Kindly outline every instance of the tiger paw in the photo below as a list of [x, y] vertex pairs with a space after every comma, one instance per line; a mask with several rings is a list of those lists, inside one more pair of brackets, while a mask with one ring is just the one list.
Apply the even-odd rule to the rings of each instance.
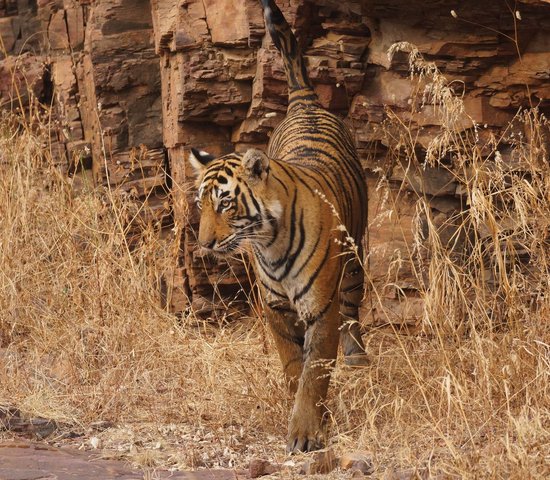
[[321, 440], [317, 436], [313, 437], [306, 435], [290, 435], [288, 440], [286, 449], [287, 453], [291, 454], [301, 452], [309, 452], [317, 450], [323, 448], [323, 444]]
[[303, 414], [298, 410], [293, 415], [290, 422], [289, 432], [287, 446], [287, 453], [308, 452], [323, 448], [321, 426], [321, 422], [315, 416]]

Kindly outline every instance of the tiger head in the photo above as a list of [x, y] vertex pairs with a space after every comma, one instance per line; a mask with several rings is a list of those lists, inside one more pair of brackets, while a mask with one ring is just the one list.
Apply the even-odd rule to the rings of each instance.
[[277, 198], [277, 193], [268, 187], [270, 166], [269, 158], [260, 150], [250, 149], [244, 154], [231, 153], [217, 159], [206, 152], [192, 149], [188, 158], [197, 178], [197, 193], [195, 201], [201, 213], [198, 240], [200, 246], [207, 252], [220, 257], [228, 256], [237, 251], [246, 241], [259, 246], [268, 244], [277, 232], [277, 222], [281, 214], [281, 203]]

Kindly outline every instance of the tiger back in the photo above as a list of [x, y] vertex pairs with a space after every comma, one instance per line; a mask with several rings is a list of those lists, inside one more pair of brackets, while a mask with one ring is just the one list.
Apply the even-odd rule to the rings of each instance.
[[290, 419], [287, 448], [290, 452], [315, 450], [323, 445], [324, 404], [340, 337], [347, 364], [365, 364], [366, 357], [358, 323], [358, 310], [363, 294], [362, 238], [367, 218], [367, 200], [365, 179], [349, 130], [341, 120], [322, 108], [308, 78], [304, 61], [294, 34], [273, 0], [262, 0], [266, 24], [274, 44], [281, 53], [287, 76], [289, 92], [289, 105], [286, 117], [273, 133], [266, 153], [252, 149], [243, 154], [234, 153], [217, 159], [204, 152], [192, 149], [189, 159], [197, 174], [197, 202], [201, 210], [199, 242], [204, 250], [218, 256], [229, 256], [243, 248], [249, 252], [262, 294], [266, 318], [279, 354], [289, 388], [296, 396]]

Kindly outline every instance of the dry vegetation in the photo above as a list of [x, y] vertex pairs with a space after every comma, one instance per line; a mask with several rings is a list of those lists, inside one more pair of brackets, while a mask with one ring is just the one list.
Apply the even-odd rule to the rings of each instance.
[[[155, 225], [143, 224], [130, 249], [127, 227], [141, 217], [134, 201], [116, 190], [89, 187], [75, 194], [68, 179], [59, 174], [44, 145], [47, 122], [31, 130], [26, 120], [4, 113], [0, 130], [0, 405], [15, 406], [27, 414], [55, 419], [62, 428], [47, 441], [81, 443], [90, 449], [89, 437], [97, 437], [108, 455], [123, 457], [145, 467], [246, 466], [252, 456], [281, 461], [290, 401], [285, 392], [276, 355], [262, 320], [252, 318], [216, 327], [190, 316], [179, 318], [160, 308], [159, 279], [175, 252], [173, 241], [162, 240]], [[491, 145], [480, 145], [476, 126], [459, 134], [455, 124], [463, 114], [461, 103], [438, 73], [412, 52], [411, 61], [420, 93], [413, 109], [434, 104], [442, 120], [441, 132], [425, 159], [419, 157], [411, 129], [389, 113], [388, 133], [398, 140], [392, 154], [408, 160], [410, 169], [422, 168], [426, 161], [451, 170], [464, 185], [468, 208], [452, 222], [459, 225], [455, 235], [443, 242], [440, 229], [432, 223], [428, 199], [419, 198], [419, 218], [425, 218], [410, 256], [426, 306], [420, 334], [406, 336], [390, 329], [372, 330], [365, 335], [373, 365], [364, 369], [336, 368], [328, 403], [331, 440], [339, 451], [361, 448], [370, 451], [377, 479], [389, 468], [416, 468], [444, 474], [442, 478], [548, 478], [550, 471], [550, 315], [549, 279], [550, 171], [543, 135], [549, 124], [536, 109], [519, 113], [504, 138], [493, 138]], [[504, 161], [499, 151], [504, 142], [513, 143], [512, 162]], [[98, 420], [116, 425], [99, 432]], [[459, 249], [453, 239], [466, 238]], [[72, 440], [66, 434], [85, 434]], [[371, 287], [374, 299], [381, 292]], [[520, 129], [524, 136], [510, 137]]]

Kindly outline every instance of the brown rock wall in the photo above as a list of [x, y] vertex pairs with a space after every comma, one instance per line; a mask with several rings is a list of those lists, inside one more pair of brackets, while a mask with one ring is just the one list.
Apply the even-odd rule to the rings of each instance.
[[[0, 33], [6, 51], [12, 55], [24, 52], [17, 74], [33, 79], [26, 84], [34, 96], [47, 101], [53, 86], [53, 101], [59, 125], [52, 140], [53, 150], [63, 153], [67, 172], [77, 179], [79, 173], [91, 171], [96, 182], [120, 185], [148, 202], [151, 218], [169, 224], [171, 210], [175, 234], [182, 237], [180, 254], [167, 281], [173, 310], [183, 310], [189, 299], [196, 310], [225, 312], [242, 307], [249, 275], [245, 263], [217, 264], [196, 254], [194, 244], [198, 218], [193, 206], [193, 181], [185, 161], [190, 145], [220, 154], [253, 146], [264, 148], [274, 127], [285, 117], [286, 85], [282, 62], [265, 33], [260, 4], [255, 0], [65, 0], [30, 2], [0, 0]], [[495, 137], [505, 160], [510, 154], [511, 140], [503, 134], [519, 108], [535, 105], [548, 114], [550, 107], [550, 3], [546, 0], [521, 0], [512, 12], [504, 0], [491, 2], [438, 0], [319, 0], [282, 0], [277, 3], [294, 26], [306, 55], [312, 80], [323, 104], [348, 121], [369, 177], [370, 197], [369, 218], [370, 276], [381, 295], [365, 301], [365, 313], [373, 323], [415, 323], [421, 315], [422, 302], [417, 292], [422, 275], [410, 261], [414, 240], [412, 227], [423, 223], [427, 214], [438, 226], [445, 242], [455, 241], [453, 234], [465, 208], [464, 185], [452, 169], [452, 154], [439, 148], [436, 141], [444, 123], [438, 103], [424, 99], [426, 80], [410, 81], [409, 52], [413, 44], [426, 62], [434, 62], [464, 102], [464, 109], [450, 125], [452, 132], [474, 135], [484, 154], [490, 155]], [[9, 83], [14, 61], [11, 56], [0, 63], [0, 98], [3, 105], [13, 104], [13, 87]], [[421, 168], [429, 153], [441, 157], [449, 168]], [[428, 201], [429, 211], [418, 214], [418, 198]], [[388, 55], [391, 46], [403, 41], [401, 50]], [[171, 198], [164, 193], [169, 186]]]
[[193, 206], [193, 180], [186, 166], [186, 152], [188, 147], [206, 148], [214, 154], [228, 153], [235, 148], [231, 140], [233, 128], [245, 119], [252, 99], [256, 59], [254, 47], [258, 45], [263, 35], [263, 18], [255, 1], [237, 2], [230, 0], [219, 2], [153, 0], [152, 5], [156, 49], [160, 57], [161, 68], [164, 127], [164, 143], [167, 148], [171, 166], [173, 185], [172, 189], [176, 227], [182, 232], [181, 276], [177, 283], [186, 285], [195, 311], [208, 312], [218, 307], [226, 314], [228, 305], [237, 310], [242, 309], [244, 296], [242, 289], [248, 282], [246, 268], [238, 261], [228, 266], [197, 255], [195, 251], [195, 233], [199, 218]]

